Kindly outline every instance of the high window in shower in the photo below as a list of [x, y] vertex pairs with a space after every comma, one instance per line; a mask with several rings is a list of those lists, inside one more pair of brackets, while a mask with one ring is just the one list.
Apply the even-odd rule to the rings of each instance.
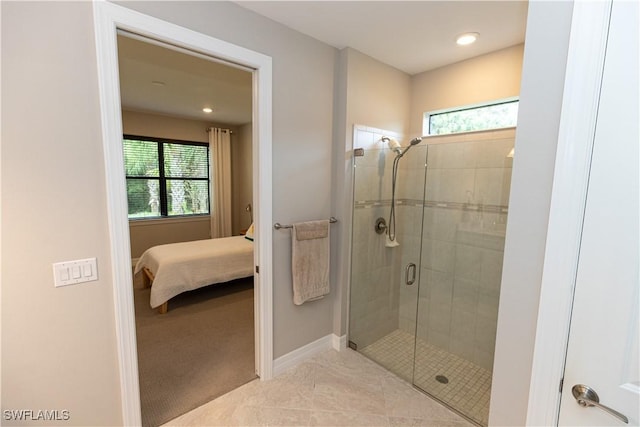
[[441, 135], [455, 133], [467, 132], [515, 127], [517, 120], [519, 101], [513, 98], [485, 104], [469, 106], [460, 108], [428, 112], [424, 114], [423, 131], [424, 135]]
[[[397, 155], [409, 146], [409, 139], [389, 132], [357, 126], [354, 131], [354, 147], [363, 149], [365, 155], [354, 157], [354, 197], [349, 328], [349, 345], [476, 423], [487, 426], [496, 328], [509, 193], [515, 129], [509, 129], [427, 137], [415, 145], [398, 160]], [[395, 224], [393, 241], [387, 235], [393, 194]], [[400, 141], [401, 150], [390, 148], [389, 139]]]

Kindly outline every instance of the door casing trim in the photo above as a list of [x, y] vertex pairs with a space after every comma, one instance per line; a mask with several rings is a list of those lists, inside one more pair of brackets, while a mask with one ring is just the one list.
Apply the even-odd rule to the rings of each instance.
[[581, 238], [599, 100], [611, 7], [611, 2], [583, 2], [574, 2], [561, 114], [543, 271], [526, 422], [529, 426], [548, 425], [557, 425], [560, 405], [559, 385], [563, 377]]
[[141, 416], [131, 269], [131, 261], [122, 147], [122, 126], [116, 34], [119, 29], [253, 69], [253, 201], [256, 233], [255, 239], [254, 264], [260, 268], [255, 280], [256, 370], [263, 381], [273, 376], [272, 230], [272, 61], [271, 57], [105, 1], [93, 3], [102, 135], [105, 163], [106, 192], [114, 302], [114, 312], [120, 381], [123, 425], [141, 425]]

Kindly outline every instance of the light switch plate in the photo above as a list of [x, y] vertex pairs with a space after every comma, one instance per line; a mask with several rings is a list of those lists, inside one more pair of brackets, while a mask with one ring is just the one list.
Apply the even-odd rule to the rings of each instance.
[[85, 259], [55, 263], [53, 264], [54, 282], [54, 286], [57, 287], [98, 280], [97, 265], [96, 257]]

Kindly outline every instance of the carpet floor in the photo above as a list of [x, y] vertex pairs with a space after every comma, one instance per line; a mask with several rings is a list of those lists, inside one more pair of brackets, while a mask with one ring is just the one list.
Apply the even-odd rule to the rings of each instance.
[[168, 314], [161, 315], [149, 307], [149, 289], [134, 288], [142, 420], [144, 426], [158, 426], [224, 394], [256, 378], [254, 348], [253, 277], [208, 287], [185, 293], [174, 298], [169, 303]]

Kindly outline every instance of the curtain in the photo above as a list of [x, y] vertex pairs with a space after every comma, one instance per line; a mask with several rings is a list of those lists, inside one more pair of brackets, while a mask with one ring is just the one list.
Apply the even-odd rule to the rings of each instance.
[[232, 220], [231, 209], [232, 205], [231, 196], [231, 156], [230, 131], [226, 129], [209, 128], [210, 162], [210, 177], [211, 183], [210, 187], [211, 223], [211, 238], [227, 237], [232, 235]]

